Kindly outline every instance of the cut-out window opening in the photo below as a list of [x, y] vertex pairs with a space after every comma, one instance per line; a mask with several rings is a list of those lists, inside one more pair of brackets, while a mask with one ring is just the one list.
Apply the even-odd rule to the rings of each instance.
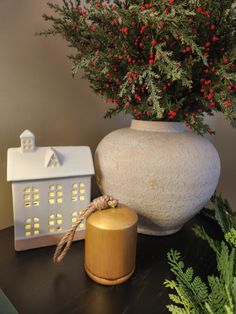
[[28, 150], [32, 149], [33, 145], [33, 143], [31, 139], [25, 139], [23, 140], [22, 141], [22, 146], [25, 151]]
[[49, 163], [49, 167], [56, 167], [60, 166], [60, 164], [58, 160], [54, 154], [51, 158], [51, 159]]
[[29, 218], [25, 219], [25, 236], [28, 237], [34, 235], [39, 235], [40, 233], [39, 227], [40, 229], [39, 218], [37, 217], [32, 217], [34, 218]]
[[74, 202], [78, 201], [78, 197], [76, 196], [72, 196], [72, 198], [71, 198], [73, 202]]

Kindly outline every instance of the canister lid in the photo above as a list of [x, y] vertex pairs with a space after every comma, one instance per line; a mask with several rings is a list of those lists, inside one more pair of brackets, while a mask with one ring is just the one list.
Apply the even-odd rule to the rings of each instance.
[[100, 229], [109, 230], [120, 230], [129, 228], [136, 224], [138, 219], [137, 216], [136, 212], [132, 209], [123, 204], [119, 204], [119, 206], [115, 208], [111, 208], [102, 210], [99, 210], [90, 215], [87, 220], [87, 224], [93, 225], [95, 227]]

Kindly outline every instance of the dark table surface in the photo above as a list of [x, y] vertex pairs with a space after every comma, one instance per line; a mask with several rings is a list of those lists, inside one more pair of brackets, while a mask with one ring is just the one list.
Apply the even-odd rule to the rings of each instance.
[[195, 237], [191, 228], [194, 223], [202, 224], [212, 236], [219, 237], [220, 231], [216, 223], [202, 216], [197, 216], [186, 224], [183, 229], [174, 235], [162, 237], [138, 235], [136, 270], [132, 278], [125, 283], [117, 286], [103, 286], [95, 283], [86, 276], [83, 265], [84, 253], [84, 241], [74, 243], [68, 254], [62, 263], [58, 265], [53, 264], [52, 259], [55, 247], [42, 248], [21, 252], [15, 252], [13, 246], [13, 227], [0, 231], [0, 286], [20, 314], [52, 314], [56, 313], [67, 314], [73, 313], [94, 314], [157, 314], [168, 313], [165, 305], [169, 303], [168, 290], [163, 285], [164, 279], [173, 277], [169, 269], [166, 256], [167, 252], [172, 248], [179, 250], [186, 264], [195, 268], [197, 274], [205, 278], [207, 274], [215, 272], [216, 268], [214, 254], [205, 242]]

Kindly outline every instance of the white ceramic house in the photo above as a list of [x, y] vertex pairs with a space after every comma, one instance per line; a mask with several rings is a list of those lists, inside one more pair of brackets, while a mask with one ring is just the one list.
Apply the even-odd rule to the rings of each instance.
[[[8, 149], [7, 172], [7, 180], [12, 182], [13, 205], [14, 213], [15, 235], [15, 250], [21, 250], [50, 245], [57, 244], [61, 236], [72, 226], [80, 212], [91, 200], [91, 177], [94, 173], [93, 161], [90, 148], [85, 146], [77, 147], [35, 147], [35, 135], [27, 130], [20, 135], [21, 143], [21, 147]], [[84, 238], [84, 223], [81, 223], [80, 227], [75, 236], [75, 240]]]

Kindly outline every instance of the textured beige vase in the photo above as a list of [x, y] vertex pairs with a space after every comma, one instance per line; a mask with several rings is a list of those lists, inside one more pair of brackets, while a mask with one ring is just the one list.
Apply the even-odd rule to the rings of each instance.
[[95, 170], [98, 183], [103, 193], [110, 194], [121, 202], [136, 210], [139, 216], [139, 224], [138, 231], [145, 234], [156, 235], [165, 235], [177, 232], [183, 225], [187, 221], [193, 217], [208, 201], [214, 192], [218, 182], [220, 173], [220, 160], [217, 152], [213, 145], [205, 138], [197, 135], [190, 131], [186, 131], [183, 123], [167, 122], [156, 122], [132, 120], [131, 127], [117, 130], [106, 136], [99, 144], [95, 153]]

